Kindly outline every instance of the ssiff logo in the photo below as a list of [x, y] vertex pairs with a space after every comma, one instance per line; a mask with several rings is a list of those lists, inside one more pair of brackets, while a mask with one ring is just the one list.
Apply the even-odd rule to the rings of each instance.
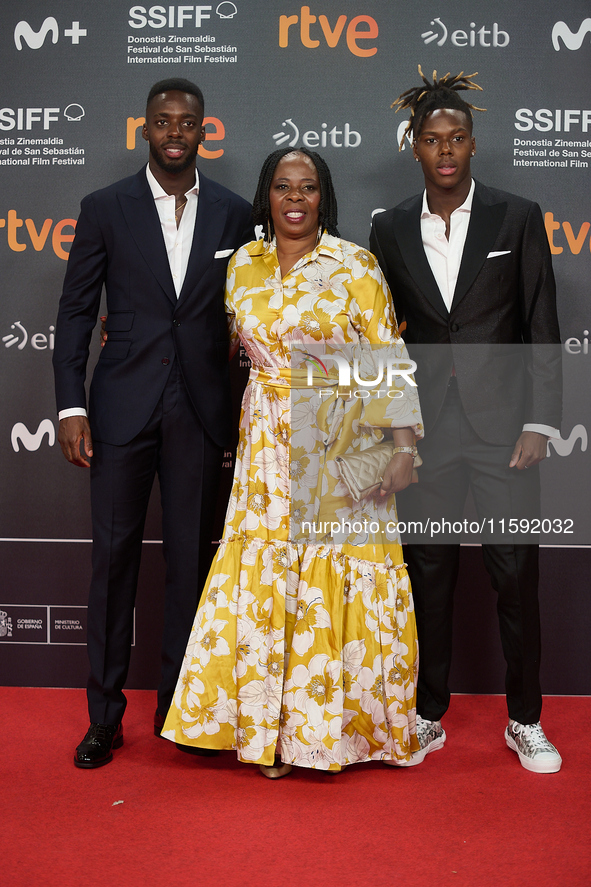
[[0, 638], [12, 637], [12, 622], [11, 618], [6, 611], [0, 610]]
[[[322, 147], [349, 148], [357, 148], [361, 142], [361, 136], [359, 132], [352, 130], [349, 123], [345, 123], [342, 129], [335, 125], [328, 131], [328, 123], [322, 123], [319, 131], [308, 130], [302, 134], [301, 139], [304, 146], [310, 148]], [[295, 148], [300, 138], [300, 130], [290, 117], [282, 122], [283, 129], [273, 135], [273, 139], [278, 147], [284, 145]]]
[[561, 51], [560, 40], [562, 40], [564, 46], [568, 49], [572, 51], [580, 49], [587, 34], [591, 34], [591, 18], [585, 18], [581, 24], [577, 32], [572, 32], [565, 22], [562, 21], [556, 22], [552, 30], [552, 41], [555, 51]]
[[[153, 29], [170, 28], [184, 28], [185, 24], [189, 27], [201, 28], [204, 22], [211, 19], [212, 5], [199, 5], [191, 6], [185, 5], [177, 6], [171, 5], [167, 8], [159, 5], [153, 6], [148, 9], [140, 5], [132, 7], [129, 12], [128, 26], [137, 29], [141, 29], [147, 26]], [[232, 19], [237, 13], [237, 7], [229, 0], [224, 0], [215, 10], [220, 19]]]
[[[28, 22], [23, 20], [18, 22], [14, 30], [14, 39], [15, 45], [18, 51], [23, 50], [23, 41], [30, 49], [37, 50], [43, 46], [48, 35], [51, 35], [51, 43], [56, 44], [59, 38], [59, 28], [57, 20], [53, 17], [46, 17], [38, 31], [35, 31]], [[70, 29], [64, 29], [63, 36], [71, 38], [72, 44], [76, 45], [80, 43], [80, 37], [87, 37], [87, 29], [81, 29], [79, 21], [72, 21]]]
[[[496, 22], [489, 28], [482, 26], [478, 28], [475, 22], [470, 22], [468, 31], [460, 29], [455, 30], [449, 35], [451, 44], [457, 47], [475, 46], [499, 48], [504, 48], [509, 44], [510, 40], [509, 34], [505, 31], [500, 29]], [[430, 22], [431, 27], [436, 29], [423, 32], [421, 37], [426, 45], [436, 42], [436, 46], [442, 46], [446, 43], [449, 33], [448, 29], [439, 16]]]
[[234, 3], [229, 0], [224, 0], [216, 7], [216, 14], [222, 19], [232, 19], [238, 12], [237, 8]]
[[[22, 131], [29, 131], [35, 128], [36, 124], [40, 124], [44, 130], [49, 130], [51, 125], [59, 121], [60, 107], [39, 107], [15, 108], [5, 107], [0, 109], [0, 130], [5, 131], [17, 130]], [[77, 122], [85, 116], [85, 109], [78, 103], [70, 103], [63, 111], [64, 117], [71, 122]]]

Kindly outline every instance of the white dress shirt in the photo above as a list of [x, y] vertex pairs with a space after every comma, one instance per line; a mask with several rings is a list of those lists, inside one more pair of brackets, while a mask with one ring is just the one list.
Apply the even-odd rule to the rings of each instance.
[[[176, 199], [174, 195], [168, 195], [160, 185], [147, 164], [146, 169], [146, 176], [153, 195], [160, 222], [176, 294], [178, 300], [186, 273], [194, 232], [197, 211], [199, 187], [198, 172], [195, 168], [195, 183], [185, 194], [186, 204], [177, 229], [175, 217]], [[58, 412], [59, 420], [71, 416], [87, 416], [87, 411], [81, 407], [73, 407]]]
[[448, 311], [450, 312], [469, 225], [475, 184], [473, 179], [466, 199], [462, 205], [453, 211], [450, 217], [450, 225], [449, 240], [446, 236], [446, 225], [443, 219], [429, 210], [426, 190], [423, 195], [423, 203], [420, 222], [422, 241], [428, 261]]
[[[429, 264], [448, 311], [451, 309], [470, 220], [475, 184], [473, 179], [465, 202], [451, 213], [449, 227], [449, 238], [446, 237], [446, 224], [441, 217], [431, 212], [428, 205], [426, 189], [424, 193], [420, 223], [422, 241]], [[523, 431], [534, 431], [552, 438], [559, 438], [560, 434], [557, 429], [540, 424], [528, 423], [523, 426]]]
[[186, 204], [177, 229], [175, 216], [176, 200], [175, 196], [166, 193], [147, 165], [146, 170], [147, 178], [154, 198], [160, 221], [177, 298], [180, 294], [186, 273], [193, 237], [197, 211], [199, 187], [198, 173], [195, 169], [195, 183], [185, 194]]

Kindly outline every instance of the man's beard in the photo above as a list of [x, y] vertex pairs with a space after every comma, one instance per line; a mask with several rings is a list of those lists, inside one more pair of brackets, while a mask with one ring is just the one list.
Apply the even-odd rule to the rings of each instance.
[[183, 172], [192, 166], [195, 166], [197, 150], [191, 152], [176, 160], [167, 157], [162, 149], [156, 148], [150, 144], [150, 153], [158, 166], [165, 172], [174, 174]]

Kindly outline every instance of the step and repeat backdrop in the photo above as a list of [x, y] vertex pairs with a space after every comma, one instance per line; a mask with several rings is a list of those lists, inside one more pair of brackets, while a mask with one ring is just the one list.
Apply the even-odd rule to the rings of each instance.
[[[552, 693], [591, 693], [591, 600], [589, 594], [591, 519], [589, 501], [591, 406], [591, 292], [591, 98], [591, 11], [587, 0], [566, 0], [558, 6], [537, 0], [524, 4], [479, 0], [451, 2], [380, 0], [241, 0], [196, 4], [134, 5], [133, 0], [13, 0], [0, 10], [0, 259], [2, 267], [0, 313], [0, 682], [12, 685], [83, 686], [86, 679], [86, 602], [91, 553], [88, 474], [66, 463], [58, 446], [51, 363], [58, 300], [82, 196], [137, 171], [147, 160], [147, 147], [141, 136], [146, 95], [155, 81], [177, 75], [197, 82], [205, 94], [206, 136], [198, 161], [203, 172], [251, 200], [264, 157], [276, 147], [305, 145], [321, 152], [331, 167], [337, 192], [341, 235], [366, 247], [372, 215], [421, 190], [422, 178], [407, 142], [397, 150], [406, 121], [389, 108], [395, 97], [418, 81], [417, 64], [426, 72], [476, 72], [485, 92], [467, 95], [487, 112], [475, 114], [475, 176], [484, 183], [534, 199], [541, 205], [557, 278], [564, 349], [565, 407], [561, 440], [551, 443], [543, 473], [545, 514], [563, 522], [564, 532], [546, 539], [542, 554], [541, 602], [544, 625], [543, 689]], [[457, 691], [503, 692], [503, 669], [497, 633], [494, 599], [476, 546], [466, 546], [459, 585], [453, 687]], [[129, 686], [150, 688], [157, 683], [163, 572], [157, 490], [147, 521]], [[234, 363], [236, 412], [248, 362], [239, 354]], [[220, 535], [225, 502], [212, 503], [213, 542]], [[225, 453], [226, 491], [231, 477], [233, 452]], [[98, 332], [89, 368], [98, 356]]]

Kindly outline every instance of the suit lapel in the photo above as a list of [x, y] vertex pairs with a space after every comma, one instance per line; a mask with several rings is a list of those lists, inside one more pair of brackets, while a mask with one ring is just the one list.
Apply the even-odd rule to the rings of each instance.
[[213, 183], [199, 172], [199, 189], [197, 213], [192, 244], [185, 277], [179, 297], [179, 301], [187, 296], [196, 286], [213, 260], [216, 249], [220, 242], [225, 225], [228, 208], [227, 202], [216, 193]]
[[143, 168], [134, 179], [129, 190], [118, 195], [119, 203], [133, 239], [151, 271], [170, 300], [176, 304], [177, 300], [159, 218], [154, 199]]
[[486, 189], [476, 182], [469, 225], [453, 299], [452, 306], [453, 311], [470, 288], [495, 243], [506, 213], [507, 207], [506, 202], [494, 203], [487, 201], [488, 194]]
[[396, 238], [408, 270], [420, 291], [428, 300], [433, 307], [442, 317], [447, 318], [449, 314], [446, 307], [428, 261], [422, 242], [420, 226], [420, 218], [422, 206], [422, 194], [416, 197], [408, 209], [399, 211], [394, 217], [394, 225]]

